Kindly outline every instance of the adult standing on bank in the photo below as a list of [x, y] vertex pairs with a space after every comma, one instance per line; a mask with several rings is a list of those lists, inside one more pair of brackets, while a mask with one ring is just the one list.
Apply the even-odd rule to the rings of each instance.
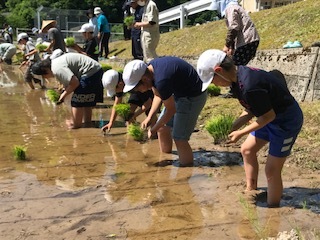
[[142, 128], [146, 128], [151, 118], [158, 110], [161, 103], [163, 101], [164, 107], [156, 124], [149, 129], [148, 136], [150, 138], [157, 133], [161, 151], [165, 153], [171, 153], [174, 139], [179, 157], [180, 166], [193, 166], [193, 153], [189, 141], [190, 137], [193, 132], [199, 115], [206, 102], [207, 96], [207, 91], [202, 92], [202, 83], [195, 69], [188, 63], [180, 58], [168, 56], [154, 59], [148, 65], [140, 60], [134, 60], [130, 62], [124, 67], [123, 78], [125, 85], [124, 92], [134, 91], [145, 92], [153, 89], [154, 95], [152, 106], [147, 118], [141, 124]]
[[103, 57], [103, 51], [104, 53], [104, 57], [107, 58], [108, 58], [109, 52], [109, 46], [110, 32], [110, 28], [109, 23], [106, 17], [100, 7], [96, 7], [95, 9], [94, 7], [94, 13], [97, 17], [97, 21], [98, 35], [97, 35], [99, 42], [99, 57]]
[[63, 36], [61, 32], [57, 27], [57, 21], [53, 20], [43, 20], [42, 25], [41, 32], [43, 33], [47, 33], [49, 42], [50, 42], [49, 46], [47, 47], [45, 51], [50, 53], [57, 49], [61, 49], [64, 52], [66, 52], [66, 47]]
[[[139, 28], [132, 27], [131, 30], [132, 50], [132, 57], [133, 55], [134, 59], [138, 59], [143, 60], [143, 53], [141, 39], [141, 29]], [[139, 1], [137, 0], [130, 0], [131, 7], [134, 9], [134, 21], [137, 22], [141, 22], [144, 9], [144, 7], [140, 6], [137, 2]]]
[[145, 62], [149, 62], [153, 59], [158, 57], [156, 50], [157, 47], [160, 39], [159, 20], [159, 11], [156, 4], [153, 0], [140, 0], [137, 2], [140, 6], [144, 6], [144, 9], [141, 22], [136, 22], [134, 25], [135, 28], [141, 29], [141, 43], [143, 51], [144, 60]]
[[50, 58], [41, 61], [36, 63], [32, 66], [32, 72], [37, 75], [41, 75], [46, 78], [51, 78], [55, 77], [60, 83], [64, 85], [65, 89], [61, 95], [57, 104], [61, 104], [63, 102], [67, 95], [73, 93], [71, 100], [72, 112], [72, 121], [67, 123], [68, 127], [74, 129], [81, 128], [83, 124], [87, 126], [91, 124], [92, 113], [92, 109], [96, 104], [98, 102], [103, 102], [103, 91], [102, 80], [103, 71], [100, 64], [93, 59], [83, 54], [77, 53], [64, 53], [59, 49], [54, 51]]
[[[203, 82], [203, 91], [212, 83], [218, 86], [231, 86], [233, 94], [237, 97], [240, 103], [245, 109], [235, 122], [229, 135], [230, 143], [235, 143], [243, 136], [249, 134], [241, 147], [241, 153], [243, 157], [245, 173], [246, 175], [247, 191], [257, 190], [259, 166], [257, 158], [258, 151], [269, 142], [269, 151], [265, 168], [265, 172], [268, 185], [267, 196], [267, 202], [269, 207], [278, 207], [282, 196], [283, 186], [281, 174], [284, 163], [291, 150], [300, 131], [303, 123], [303, 114], [298, 104], [288, 89], [285, 79], [281, 73], [267, 72], [260, 69], [255, 69], [244, 66], [238, 66], [234, 65], [233, 61], [223, 50], [206, 50], [199, 58], [197, 68], [199, 75]], [[249, 122], [253, 117], [257, 117], [255, 121]]]
[[98, 33], [97, 21], [97, 17], [94, 14], [94, 13], [93, 9], [89, 9], [87, 12], [87, 16], [89, 20], [89, 25], [90, 23], [93, 27], [94, 25], [94, 29], [93, 36], [96, 37], [97, 37]]

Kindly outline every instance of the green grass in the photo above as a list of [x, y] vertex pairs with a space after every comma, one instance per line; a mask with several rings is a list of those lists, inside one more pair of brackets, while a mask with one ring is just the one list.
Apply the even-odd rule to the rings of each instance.
[[218, 115], [213, 117], [209, 120], [207, 122], [205, 125], [205, 128], [214, 139], [214, 143], [217, 144], [222, 142], [223, 141], [227, 140], [229, 134], [234, 120], [235, 120], [235, 117], [231, 115]]
[[[250, 15], [255, 24], [260, 36], [260, 44], [258, 50], [281, 48], [288, 41], [299, 40], [304, 47], [311, 46], [313, 42], [320, 41], [320, 0], [307, 0], [280, 7], [253, 13]], [[166, 33], [161, 34], [160, 41], [157, 50], [158, 56], [170, 55], [183, 57], [190, 56], [198, 56], [205, 50], [212, 48], [222, 49], [224, 45], [227, 29], [224, 20], [220, 20], [196, 26], [189, 27]], [[119, 53], [116, 57], [123, 58], [132, 58], [131, 53], [131, 41], [123, 41], [110, 42], [110, 49], [118, 49]]]
[[13, 148], [13, 151], [15, 159], [20, 160], [26, 160], [26, 152], [27, 148], [23, 146], [19, 145], [15, 145]]
[[216, 96], [220, 95], [221, 91], [221, 88], [217, 86], [213, 85], [215, 84], [210, 84], [207, 89], [208, 95], [212, 96]]
[[115, 106], [115, 110], [118, 115], [123, 118], [124, 121], [128, 120], [128, 117], [130, 113], [130, 105], [126, 103], [120, 103]]
[[139, 141], [143, 141], [144, 139], [144, 133], [143, 129], [141, 129], [139, 124], [129, 124], [128, 129], [128, 134], [132, 137], [133, 137], [134, 140]]
[[59, 93], [52, 89], [48, 89], [46, 92], [48, 99], [54, 103], [58, 102], [60, 95]]

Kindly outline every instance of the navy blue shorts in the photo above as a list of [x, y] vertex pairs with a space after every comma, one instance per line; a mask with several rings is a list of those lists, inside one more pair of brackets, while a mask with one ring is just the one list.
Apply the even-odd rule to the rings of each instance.
[[103, 102], [103, 88], [102, 81], [103, 71], [101, 68], [98, 72], [93, 75], [89, 77], [83, 77], [79, 78], [80, 84], [75, 90], [72, 96], [71, 101], [71, 106], [74, 107], [91, 107], [96, 106], [97, 101], [98, 102]]
[[301, 129], [303, 122], [303, 114], [297, 102], [295, 102], [288, 107], [284, 113], [277, 114], [276, 118], [270, 123], [258, 130], [251, 133], [254, 136], [269, 142], [269, 154], [276, 157], [285, 157], [289, 156], [294, 143]]

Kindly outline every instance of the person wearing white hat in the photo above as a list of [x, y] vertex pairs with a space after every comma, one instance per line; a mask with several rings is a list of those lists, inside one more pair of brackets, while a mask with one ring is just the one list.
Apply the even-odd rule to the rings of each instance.
[[61, 32], [57, 27], [57, 22], [54, 20], [43, 20], [42, 25], [41, 32], [43, 33], [47, 33], [50, 44], [45, 51], [50, 53], [57, 49], [61, 49], [64, 52], [66, 52], [66, 47], [63, 36]]
[[[238, 119], [234, 123], [229, 138], [229, 143], [235, 143], [243, 136], [248, 135], [241, 147], [241, 152], [244, 162], [244, 167], [246, 175], [247, 191], [257, 190], [257, 186], [259, 167], [257, 159], [257, 152], [269, 143], [269, 151], [265, 168], [265, 172], [268, 184], [267, 197], [267, 203], [269, 207], [279, 207], [283, 188], [281, 173], [285, 160], [290, 154], [293, 145], [301, 129], [303, 122], [303, 114], [297, 102], [291, 94], [283, 77], [278, 71], [267, 72], [260, 69], [256, 69], [240, 65], [236, 66], [231, 58], [224, 52], [220, 50], [212, 49], [206, 51], [200, 55], [197, 65], [197, 70], [200, 77], [204, 84], [203, 90], [213, 83], [217, 86], [231, 86], [232, 92], [238, 99], [240, 103], [245, 109]], [[254, 116], [256, 120], [249, 122]]]
[[31, 42], [27, 33], [21, 32], [23, 33], [18, 34], [17, 40], [18, 44], [23, 46], [24, 52], [24, 58], [26, 59], [20, 66], [20, 68], [26, 64], [27, 68], [24, 74], [24, 79], [31, 89], [35, 89], [33, 82], [39, 84], [41, 88], [45, 88], [44, 81], [36, 78], [33, 75], [31, 71], [31, 66], [36, 62], [41, 60], [41, 59], [37, 50], [33, 42], [32, 41]]
[[207, 97], [207, 91], [202, 91], [202, 83], [195, 69], [187, 62], [177, 57], [165, 56], [167, 57], [156, 58], [150, 61], [149, 65], [140, 60], [134, 60], [125, 65], [123, 74], [123, 78], [125, 85], [124, 92], [135, 91], [144, 92], [148, 90], [153, 90], [154, 96], [152, 107], [146, 119], [141, 124], [141, 128], [146, 128], [151, 118], [156, 112], [163, 101], [164, 107], [156, 124], [148, 130], [148, 136], [149, 138], [157, 133], [161, 151], [165, 153], [172, 153], [173, 139], [179, 156], [180, 166], [189, 166], [193, 165], [193, 153], [189, 141], [191, 135], [193, 131], [200, 113], [205, 104]]
[[[103, 86], [106, 91], [108, 97], [114, 97], [114, 103], [108, 124], [102, 127], [103, 132], [110, 131], [116, 119], [117, 115], [115, 108], [116, 105], [122, 103], [124, 93], [123, 91], [124, 87], [124, 83], [122, 78], [122, 74], [112, 69], [110, 69], [103, 74], [102, 82]], [[134, 122], [137, 117], [144, 112], [147, 114], [149, 113], [152, 104], [153, 96], [153, 91], [148, 91], [144, 93], [136, 92], [130, 93], [130, 96], [128, 102], [130, 105], [130, 112], [129, 117], [125, 120], [129, 123]], [[150, 122], [150, 125], [154, 125], [157, 119], [155, 114]], [[135, 110], [140, 107], [137, 111]]]
[[77, 44], [75, 44], [71, 47], [78, 52], [86, 55], [92, 58], [97, 61], [98, 61], [99, 51], [98, 41], [94, 36], [94, 27], [93, 25], [89, 23], [86, 23], [82, 25], [80, 30], [78, 32], [82, 33], [83, 37], [85, 40], [85, 41], [82, 48]]
[[56, 49], [49, 58], [33, 64], [32, 69], [33, 74], [41, 75], [46, 78], [52, 78], [54, 77], [64, 86], [65, 90], [61, 95], [57, 104], [63, 103], [65, 98], [70, 94], [72, 94], [71, 100], [72, 114], [72, 121], [67, 123], [68, 127], [73, 129], [80, 128], [84, 125], [87, 126], [91, 125], [92, 111], [92, 107], [96, 106], [96, 102], [103, 102], [103, 91], [102, 80], [103, 71], [100, 64], [98, 62], [87, 56], [79, 53], [65, 53], [60, 49]]
[[109, 23], [106, 17], [100, 7], [95, 7], [94, 9], [94, 13], [97, 17], [97, 23], [98, 35], [97, 35], [99, 42], [99, 57], [103, 57], [108, 58], [109, 52], [109, 46], [110, 32], [110, 28]]

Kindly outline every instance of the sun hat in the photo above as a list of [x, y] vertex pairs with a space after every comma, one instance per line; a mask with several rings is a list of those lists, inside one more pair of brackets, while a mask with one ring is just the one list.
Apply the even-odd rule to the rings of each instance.
[[64, 54], [64, 52], [60, 49], [55, 49], [50, 56], [51, 61], [52, 60], [55, 59]]
[[97, 15], [101, 13], [103, 13], [103, 12], [100, 7], [95, 7], [94, 10], [94, 14]]
[[38, 29], [35, 27], [34, 26], [31, 30], [33, 34], [35, 34], [40, 30]]
[[142, 77], [145, 73], [147, 68], [147, 64], [141, 60], [133, 60], [125, 65], [123, 72], [123, 80], [125, 84], [125, 86], [123, 92], [128, 92], [134, 88], [138, 83], [141, 79]]
[[42, 23], [41, 32], [45, 32], [44, 33], [46, 32], [49, 25], [53, 23], [57, 24], [55, 23], [57, 23], [56, 20], [43, 20]]
[[116, 71], [112, 69], [108, 70], [103, 74], [102, 80], [103, 86], [106, 90], [107, 92], [107, 96], [109, 97], [113, 97], [116, 93], [116, 87], [118, 83], [120, 74]]
[[211, 50], [207, 50], [201, 54], [197, 62], [197, 71], [199, 76], [203, 83], [202, 88], [202, 92], [206, 90], [212, 81], [212, 80], [214, 76], [214, 68], [222, 63], [226, 56], [226, 53], [220, 50], [214, 49], [209, 49]]
[[18, 44], [20, 40], [27, 38], [29, 38], [28, 34], [24, 32], [20, 33], [19, 32], [17, 39]]
[[80, 30], [77, 32], [83, 32], [81, 33], [86, 32], [94, 32], [94, 27], [93, 25], [89, 23], [86, 23], [82, 25]]

